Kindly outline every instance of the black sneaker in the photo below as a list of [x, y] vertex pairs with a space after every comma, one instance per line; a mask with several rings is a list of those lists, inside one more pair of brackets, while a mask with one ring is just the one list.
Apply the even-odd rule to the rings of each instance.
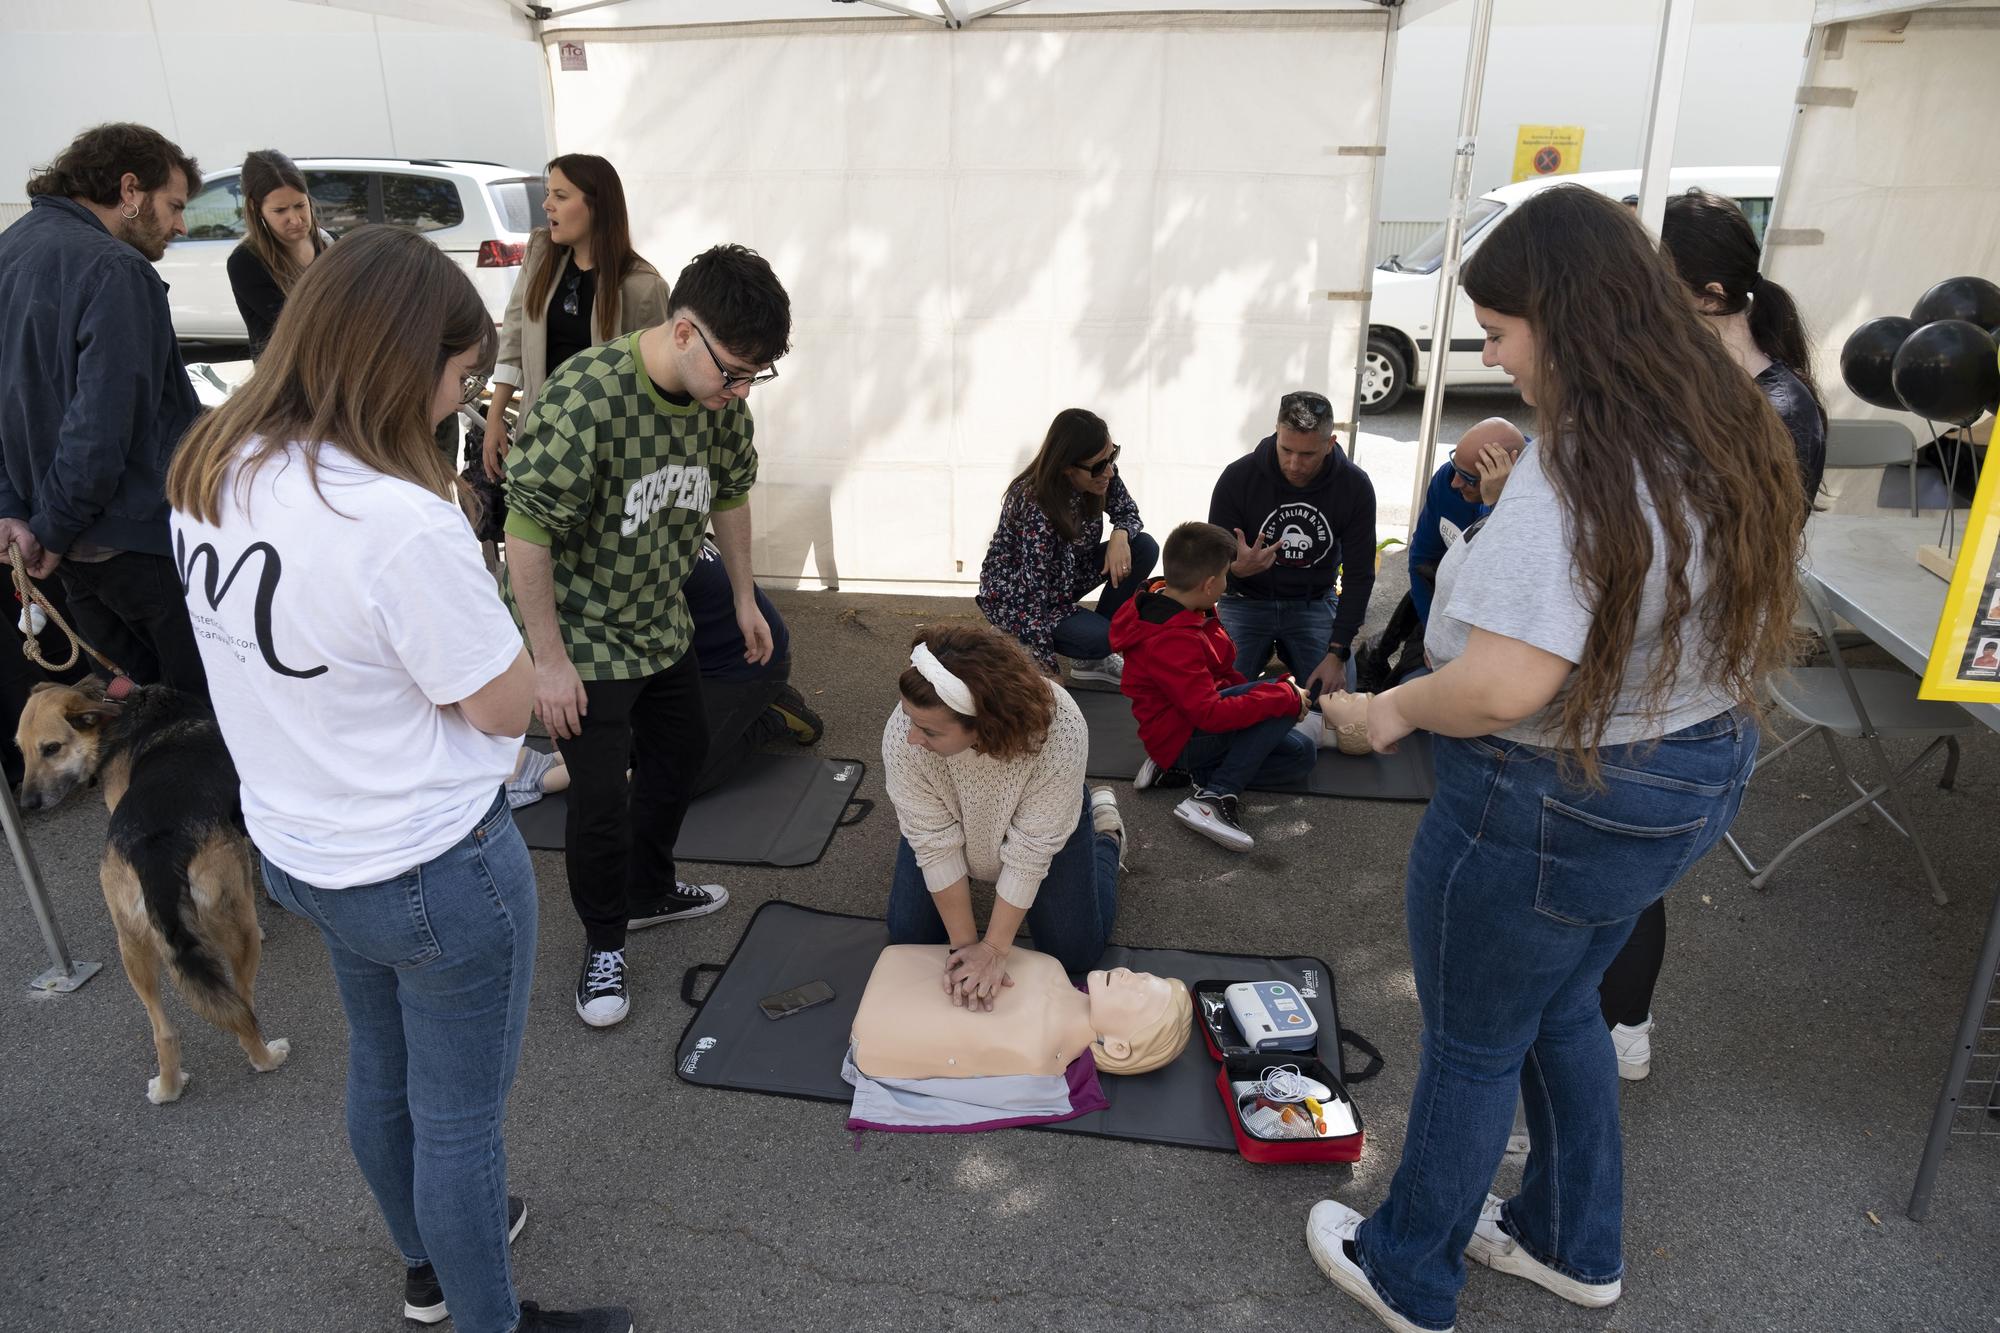
[[571, 1312], [544, 1310], [534, 1302], [524, 1301], [521, 1305], [521, 1318], [515, 1333], [634, 1333], [635, 1327], [630, 1311], [624, 1307], [600, 1307]]
[[623, 1021], [629, 1012], [624, 951], [592, 951], [587, 953], [576, 989], [575, 1003], [578, 1015], [591, 1027], [608, 1027]]
[[1219, 794], [1198, 788], [1191, 796], [1182, 800], [1173, 811], [1174, 817], [1185, 825], [1231, 851], [1246, 853], [1254, 848], [1254, 839], [1240, 824], [1238, 796], [1231, 794]]
[[693, 885], [683, 881], [676, 881], [675, 886], [652, 904], [631, 910], [627, 923], [628, 929], [640, 929], [668, 922], [695, 918], [717, 911], [727, 903], [729, 895], [726, 888], [718, 884]]
[[824, 735], [825, 721], [809, 707], [801, 693], [787, 683], [772, 706], [782, 719], [798, 744], [805, 747], [814, 744]]
[[[441, 1322], [449, 1316], [444, 1296], [431, 1263], [406, 1269], [404, 1316], [407, 1320], [427, 1325]], [[527, 1214], [525, 1200], [518, 1196], [508, 1195], [507, 1202], [509, 1224], [507, 1238], [510, 1244], [518, 1237], [525, 1225]]]

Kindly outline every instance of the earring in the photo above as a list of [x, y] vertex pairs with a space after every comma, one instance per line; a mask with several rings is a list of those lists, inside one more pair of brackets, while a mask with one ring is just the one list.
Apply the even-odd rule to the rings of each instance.
[[121, 211], [121, 216], [127, 220], [136, 220], [140, 211], [135, 204], [129, 211]]

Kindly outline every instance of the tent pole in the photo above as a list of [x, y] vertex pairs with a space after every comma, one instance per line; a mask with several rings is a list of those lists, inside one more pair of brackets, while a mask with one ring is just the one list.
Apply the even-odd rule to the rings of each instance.
[[[1358, 463], [1361, 443], [1361, 393], [1367, 358], [1369, 322], [1372, 309], [1374, 250], [1379, 233], [1384, 159], [1379, 156], [1373, 159], [1373, 176], [1371, 186], [1364, 287], [1358, 316], [1359, 336], [1355, 358], [1350, 406], [1350, 460]], [[1382, 63], [1378, 111], [1372, 143], [1386, 146], [1388, 110], [1392, 93], [1392, 81], [1401, 22], [1400, 13], [1391, 17], [1386, 32]]]
[[1656, 239], [1661, 233], [1692, 33], [1696, 0], [1662, 0], [1662, 12], [1642, 141], [1639, 217]]
[[1493, 0], [1478, 0], [1471, 26], [1443, 252], [1432, 324], [1432, 349], [1413, 482], [1406, 536], [1413, 533], [1433, 469], [1450, 346], [1451, 324], [1475, 154], [1480, 104], [1490, 35]]

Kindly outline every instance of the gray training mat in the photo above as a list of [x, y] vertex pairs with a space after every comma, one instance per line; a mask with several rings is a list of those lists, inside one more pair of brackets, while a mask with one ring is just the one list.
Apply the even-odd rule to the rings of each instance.
[[[1419, 731], [1404, 739], [1395, 753], [1348, 756], [1330, 748], [1322, 750], [1316, 766], [1303, 785], [1268, 789], [1347, 798], [1427, 802], [1436, 790], [1431, 735]], [[1089, 777], [1131, 781], [1146, 758], [1128, 700], [1120, 693], [1097, 690], [1072, 690], [1072, 694], [1088, 725], [1090, 738], [1087, 771]]]
[[[698, 1085], [848, 1104], [854, 1090], [839, 1076], [852, 1022], [876, 958], [888, 942], [886, 924], [878, 919], [831, 913], [770, 900], [753, 916], [728, 962], [691, 967], [683, 981], [682, 998], [698, 1007], [681, 1036], [674, 1058], [680, 1079]], [[1187, 1047], [1174, 1063], [1146, 1075], [1101, 1075], [1107, 1109], [1040, 1129], [1237, 1152], [1237, 1146], [1215, 1082], [1218, 1066], [1207, 1052], [1197, 1020]], [[1187, 981], [1284, 979], [1300, 987], [1321, 1026], [1319, 1059], [1339, 1069], [1337, 1009], [1331, 970], [1317, 958], [1261, 958], [1169, 949], [1136, 949], [1113, 945], [1099, 964], [1179, 977]], [[829, 982], [836, 995], [832, 1001], [776, 1021], [762, 1014], [760, 999], [817, 980]], [[705, 998], [697, 1000], [694, 992], [706, 973], [718, 973]], [[1372, 1075], [1380, 1065], [1375, 1056], [1371, 1067], [1343, 1077], [1350, 1085]]]
[[[676, 860], [789, 867], [809, 865], [819, 860], [837, 828], [857, 823], [873, 805], [857, 795], [866, 767], [861, 761], [758, 752], [750, 756], [743, 769], [720, 786], [692, 801], [675, 848]], [[564, 846], [568, 793], [555, 793], [514, 811], [517, 825], [530, 848], [560, 851]], [[549, 742], [536, 737], [529, 744], [547, 750]]]

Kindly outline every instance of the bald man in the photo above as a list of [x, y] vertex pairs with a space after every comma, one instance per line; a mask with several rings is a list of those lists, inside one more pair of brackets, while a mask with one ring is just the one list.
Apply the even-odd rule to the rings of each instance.
[[1432, 477], [1409, 544], [1410, 591], [1397, 607], [1382, 635], [1360, 653], [1357, 663], [1357, 688], [1370, 692], [1389, 687], [1422, 664], [1422, 629], [1428, 620], [1438, 563], [1464, 530], [1489, 511], [1526, 442], [1522, 433], [1506, 419], [1492, 416], [1472, 426], [1457, 442], [1450, 458]]

